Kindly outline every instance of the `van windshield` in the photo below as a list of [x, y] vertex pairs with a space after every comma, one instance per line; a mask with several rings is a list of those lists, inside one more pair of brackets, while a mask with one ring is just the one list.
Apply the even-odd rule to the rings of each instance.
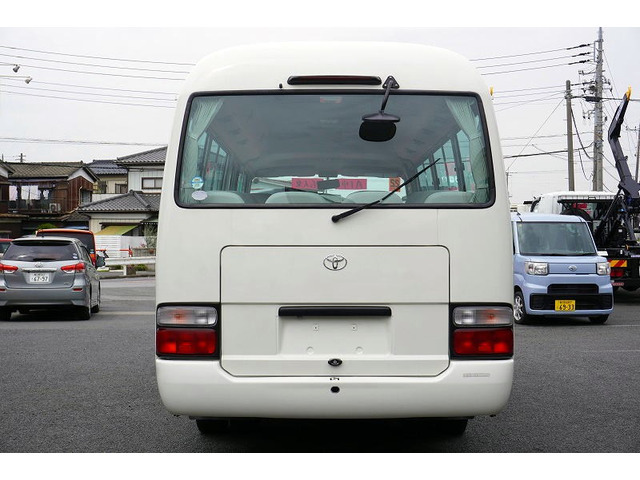
[[389, 141], [365, 141], [358, 135], [363, 116], [379, 111], [383, 92], [370, 93], [333, 91], [322, 93], [241, 94], [220, 96], [197, 96], [192, 99], [183, 139], [175, 198], [184, 207], [242, 207], [246, 206], [279, 207], [306, 204], [315, 207], [350, 207], [379, 199], [429, 164], [437, 160], [436, 164], [382, 203], [379, 207], [427, 206], [450, 204], [461, 207], [490, 203], [493, 199], [493, 184], [487, 151], [486, 129], [479, 101], [474, 95], [392, 92], [385, 111], [400, 118], [395, 136]]
[[596, 255], [596, 248], [587, 224], [580, 222], [516, 222], [516, 229], [520, 254], [525, 255], [543, 255], [576, 256]]

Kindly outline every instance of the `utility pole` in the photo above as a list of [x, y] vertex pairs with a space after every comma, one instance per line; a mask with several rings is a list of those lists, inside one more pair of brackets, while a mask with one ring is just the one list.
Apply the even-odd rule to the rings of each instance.
[[570, 80], [566, 80], [566, 93], [565, 97], [566, 101], [567, 129], [568, 162], [568, 191], [575, 191], [574, 165], [573, 148], [572, 114], [572, 106], [571, 101], [572, 97], [571, 92], [571, 84]]
[[593, 184], [593, 190], [598, 191], [603, 191], [603, 105], [602, 101], [603, 87], [603, 42], [602, 27], [599, 28], [598, 40], [595, 47], [596, 60], [595, 93], [595, 110], [594, 133], [594, 148], [593, 153], [594, 161]]

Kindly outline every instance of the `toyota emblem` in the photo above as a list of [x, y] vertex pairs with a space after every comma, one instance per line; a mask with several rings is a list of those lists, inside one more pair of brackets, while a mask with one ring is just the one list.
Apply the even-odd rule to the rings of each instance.
[[336, 271], [341, 270], [345, 268], [347, 264], [347, 259], [340, 255], [329, 255], [324, 259], [323, 263], [324, 267], [329, 270]]
[[577, 267], [576, 265], [572, 265], [568, 267], [571, 272], [573, 272], [577, 271]]

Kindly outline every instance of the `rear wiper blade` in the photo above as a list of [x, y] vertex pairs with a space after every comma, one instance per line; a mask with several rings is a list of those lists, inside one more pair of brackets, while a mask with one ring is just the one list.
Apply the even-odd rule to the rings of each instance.
[[372, 202], [356, 207], [355, 207], [340, 214], [335, 215], [330, 218], [335, 224], [342, 219], [354, 214], [362, 210], [378, 204], [382, 202], [398, 191], [405, 186], [410, 183], [414, 180], [420, 175], [436, 164], [436, 163], [442, 159], [439, 158], [420, 170], [406, 181], [395, 188], [388, 193], [388, 194], [381, 198]]

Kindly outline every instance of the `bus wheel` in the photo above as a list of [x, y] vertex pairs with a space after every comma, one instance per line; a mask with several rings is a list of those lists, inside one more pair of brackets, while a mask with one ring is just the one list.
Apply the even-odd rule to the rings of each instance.
[[208, 434], [225, 433], [229, 431], [230, 427], [230, 423], [229, 419], [196, 419], [196, 424], [199, 431], [203, 434]]
[[601, 315], [599, 316], [593, 316], [589, 317], [590, 322], [594, 324], [603, 324], [607, 321], [609, 316], [607, 315]]
[[530, 317], [526, 312], [525, 301], [522, 292], [518, 290], [515, 292], [514, 297], [513, 316], [516, 324], [527, 324]]
[[438, 433], [443, 434], [449, 436], [459, 436], [463, 435], [466, 429], [468, 422], [468, 418], [460, 419], [457, 418], [453, 419], [447, 419], [437, 420], [435, 423], [435, 428]]

